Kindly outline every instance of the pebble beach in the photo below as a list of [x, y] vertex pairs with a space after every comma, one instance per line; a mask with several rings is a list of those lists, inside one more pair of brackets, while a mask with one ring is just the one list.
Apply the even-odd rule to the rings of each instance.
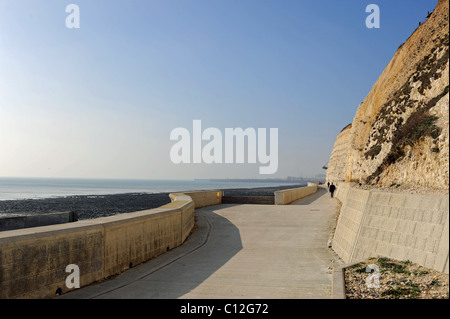
[[[0, 218], [11, 216], [28, 215], [50, 213], [72, 211], [77, 211], [79, 220], [91, 219], [119, 214], [123, 213], [127, 213], [155, 208], [170, 203], [169, 193], [128, 193], [126, 194], [102, 195], [85, 195], [38, 199], [32, 199], [10, 200], [0, 201]], [[300, 187], [305, 185], [288, 185], [290, 186], [247, 188], [225, 189], [224, 196], [273, 196], [276, 190]]]

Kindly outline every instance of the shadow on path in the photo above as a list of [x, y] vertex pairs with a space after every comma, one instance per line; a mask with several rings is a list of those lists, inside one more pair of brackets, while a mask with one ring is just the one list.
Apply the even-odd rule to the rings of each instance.
[[196, 210], [196, 224], [192, 233], [184, 244], [156, 258], [135, 267], [110, 280], [100, 283], [91, 285], [68, 293], [59, 297], [71, 299], [82, 298], [102, 298], [113, 299], [134, 298], [173, 299], [181, 297], [194, 289], [225, 264], [242, 249], [241, 237], [238, 228], [227, 219], [213, 212], [221, 206], [214, 206]]

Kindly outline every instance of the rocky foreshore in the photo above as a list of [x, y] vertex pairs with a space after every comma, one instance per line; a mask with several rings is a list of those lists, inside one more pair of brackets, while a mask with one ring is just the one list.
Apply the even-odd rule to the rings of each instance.
[[[77, 211], [79, 220], [90, 219], [138, 211], [155, 208], [170, 203], [169, 193], [155, 193], [151, 194], [145, 193], [129, 193], [127, 194], [101, 195], [83, 195], [41, 199], [6, 200], [0, 202], [0, 217], [49, 213], [69, 211]], [[274, 195], [274, 191], [278, 190], [305, 186], [303, 185], [290, 185], [288, 186], [252, 188], [227, 189], [223, 191], [226, 196], [269, 196]]]
[[[415, 264], [408, 260], [400, 261], [383, 257], [373, 257], [345, 269], [345, 277], [346, 299], [449, 299], [449, 275], [444, 273]], [[367, 273], [376, 268], [377, 272]], [[367, 269], [370, 264], [371, 268]]]

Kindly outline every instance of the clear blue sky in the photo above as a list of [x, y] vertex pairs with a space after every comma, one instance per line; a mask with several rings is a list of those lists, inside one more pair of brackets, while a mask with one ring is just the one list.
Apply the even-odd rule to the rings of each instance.
[[[178, 179], [221, 177], [263, 178], [268, 177], [311, 176], [325, 172], [321, 168], [328, 161], [336, 136], [343, 127], [352, 122], [356, 110], [398, 48], [434, 8], [438, 0], [376, 0], [372, 1], [342, 0], [305, 1], [297, 0], [158, 0], [107, 1], [93, 0], [0, 0], [0, 176], [43, 177]], [[192, 129], [193, 119], [202, 120], [203, 128], [279, 128], [279, 170], [274, 176], [258, 175], [259, 164], [197, 164], [175, 165], [170, 161], [169, 152], [174, 142], [169, 140], [170, 132], [177, 127]], [[381, 29], [366, 29], [366, 5], [376, 3], [381, 9]], [[80, 29], [69, 29], [65, 27], [66, 7], [71, 2], [80, 7]]]

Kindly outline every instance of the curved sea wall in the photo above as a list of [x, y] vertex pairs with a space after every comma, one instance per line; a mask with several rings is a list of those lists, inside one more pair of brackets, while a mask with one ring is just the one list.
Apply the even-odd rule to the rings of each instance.
[[308, 186], [304, 187], [290, 189], [282, 190], [274, 192], [275, 196], [275, 197], [274, 201], [275, 205], [287, 205], [295, 201], [310, 195], [316, 193], [318, 187], [316, 183], [308, 183]]
[[186, 192], [183, 194], [190, 196], [194, 202], [195, 204], [195, 208], [199, 208], [220, 204], [222, 201], [223, 195], [223, 191], [213, 190], [211, 191], [202, 191]]
[[0, 232], [0, 298], [53, 298], [56, 292], [65, 293], [76, 288], [67, 288], [66, 279], [71, 273], [70, 269], [66, 272], [67, 265], [79, 266], [80, 286], [84, 286], [122, 272], [136, 265], [151, 259], [182, 244], [189, 235], [194, 226], [194, 208], [218, 204], [221, 200], [222, 192], [213, 191], [191, 192], [192, 197], [182, 193], [170, 194], [172, 202], [159, 208], [71, 223]]

